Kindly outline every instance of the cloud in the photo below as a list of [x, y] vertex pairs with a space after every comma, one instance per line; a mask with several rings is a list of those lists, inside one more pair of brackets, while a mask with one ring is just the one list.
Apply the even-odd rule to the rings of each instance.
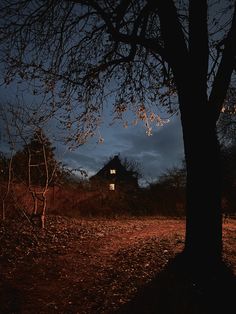
[[142, 170], [143, 176], [147, 178], [154, 179], [158, 177], [163, 172], [168, 168], [175, 166], [180, 164], [183, 158], [183, 144], [181, 126], [179, 117], [174, 117], [169, 123], [155, 130], [154, 131], [152, 136], [147, 136], [145, 133], [145, 129], [140, 125], [134, 127], [124, 128], [117, 126], [110, 128], [105, 127], [100, 130], [105, 140], [103, 144], [97, 144], [97, 138], [90, 139], [84, 146], [78, 148], [78, 150], [74, 152], [68, 153], [65, 159], [68, 163], [76, 167], [76, 165], [83, 167], [91, 174], [93, 174], [99, 170], [110, 156], [120, 153], [121, 157], [127, 157], [128, 159], [132, 159], [140, 163]]
[[153, 135], [148, 137], [144, 132], [140, 133], [133, 134], [129, 133], [124, 137], [122, 136], [123, 140], [129, 143], [129, 148], [123, 151], [122, 154], [129, 158], [135, 159], [141, 163], [143, 168], [144, 176], [150, 177], [154, 178], [160, 175], [166, 169], [180, 164], [184, 156], [183, 149], [183, 143], [180, 119], [176, 116], [170, 123], [166, 124], [157, 130], [153, 132]]
[[[144, 177], [152, 179], [156, 178], [168, 168], [175, 166], [181, 163], [183, 156], [183, 143], [180, 119], [179, 116], [175, 116], [170, 122], [161, 127], [153, 128], [153, 136], [147, 136], [142, 121], [139, 121], [138, 125], [124, 128], [121, 123], [115, 123], [110, 127], [107, 126], [111, 118], [104, 116], [104, 124], [99, 128], [99, 132], [104, 139], [104, 144], [98, 144], [99, 133], [93, 138], [89, 139], [87, 143], [80, 147], [76, 150], [65, 154], [62, 153], [65, 149], [62, 144], [59, 150], [58, 158], [69, 167], [74, 169], [79, 168], [85, 169], [91, 175], [97, 172], [102, 167], [109, 157], [118, 154], [129, 159], [132, 159], [140, 163]], [[6, 92], [0, 89], [0, 95], [3, 100]]]

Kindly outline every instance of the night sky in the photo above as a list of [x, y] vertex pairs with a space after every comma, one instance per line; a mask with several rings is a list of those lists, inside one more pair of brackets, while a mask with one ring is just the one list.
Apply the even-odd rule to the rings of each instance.
[[97, 137], [92, 138], [84, 145], [80, 147], [75, 151], [70, 152], [65, 155], [64, 159], [67, 164], [75, 168], [79, 166], [83, 167], [89, 171], [89, 175], [93, 174], [100, 169], [110, 156], [118, 154], [123, 157], [136, 161], [141, 165], [141, 169], [144, 179], [150, 181], [154, 180], [168, 168], [181, 164], [181, 160], [183, 159], [183, 147], [182, 134], [179, 115], [171, 118], [170, 122], [160, 127], [153, 128], [153, 136], [147, 136], [141, 121], [138, 125], [125, 128], [121, 125], [114, 125], [111, 127], [104, 125], [100, 130], [101, 136], [105, 139], [102, 144], [97, 143]]
[[[139, 121], [135, 126], [130, 123], [128, 127], [124, 127], [122, 121], [113, 123], [111, 127], [110, 125], [112, 118], [106, 114], [95, 136], [89, 139], [87, 143], [70, 152], [65, 146], [57, 142], [55, 146], [58, 154], [58, 158], [69, 167], [74, 169], [79, 168], [86, 170], [89, 176], [93, 175], [102, 167], [109, 157], [119, 154], [123, 158], [134, 160], [140, 164], [143, 178], [142, 183], [147, 182], [151, 182], [154, 180], [168, 168], [180, 165], [183, 158], [183, 145], [182, 134], [179, 115], [173, 116], [170, 121], [162, 126], [153, 126], [152, 135], [148, 136], [143, 122]], [[16, 91], [13, 86], [7, 88], [3, 87], [0, 90], [0, 97], [2, 104], [6, 101], [14, 103]], [[28, 94], [24, 92], [24, 100], [29, 104], [35, 100]], [[104, 139], [103, 143], [98, 143], [99, 135]], [[130, 115], [130, 122], [134, 116]], [[1, 150], [4, 150], [2, 145]]]

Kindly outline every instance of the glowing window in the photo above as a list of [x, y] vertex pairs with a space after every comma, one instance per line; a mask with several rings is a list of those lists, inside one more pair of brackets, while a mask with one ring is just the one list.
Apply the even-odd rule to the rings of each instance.
[[110, 191], [115, 190], [115, 185], [116, 184], [112, 183], [110, 184], [109, 185], [109, 190], [112, 190]]
[[116, 169], [110, 169], [110, 174], [116, 174]]

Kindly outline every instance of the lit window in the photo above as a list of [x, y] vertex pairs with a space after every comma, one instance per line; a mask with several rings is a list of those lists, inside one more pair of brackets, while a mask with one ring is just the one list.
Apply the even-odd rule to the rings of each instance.
[[112, 183], [110, 184], [109, 185], [109, 190], [112, 190], [110, 191], [115, 190], [115, 185], [116, 184]]
[[116, 169], [110, 169], [110, 174], [116, 174]]

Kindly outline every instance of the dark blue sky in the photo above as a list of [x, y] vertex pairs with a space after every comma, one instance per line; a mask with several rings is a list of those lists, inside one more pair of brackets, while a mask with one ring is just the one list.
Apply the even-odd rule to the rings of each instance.
[[[64, 162], [68, 166], [72, 168], [77, 168], [81, 167], [87, 171], [89, 176], [97, 172], [111, 156], [118, 154], [123, 157], [136, 161], [140, 164], [143, 176], [145, 180], [150, 181], [157, 179], [159, 175], [167, 169], [180, 164], [183, 158], [183, 144], [181, 127], [180, 122], [180, 118], [177, 114], [171, 118], [170, 121], [162, 126], [153, 126], [152, 132], [152, 136], [147, 136], [143, 121], [139, 121], [135, 126], [131, 124], [125, 128], [122, 123], [116, 122], [111, 126], [109, 126], [112, 118], [107, 114], [97, 132], [96, 136], [88, 140], [87, 143], [70, 152], [64, 145], [57, 143], [55, 144], [58, 154], [58, 158]], [[2, 104], [7, 101], [13, 103], [17, 101], [15, 97], [16, 91], [13, 85], [7, 88], [3, 86], [0, 90], [0, 97]], [[24, 96], [24, 101], [29, 104], [36, 100], [25, 91]], [[98, 143], [99, 135], [104, 139], [104, 143]], [[50, 124], [51, 130], [45, 130], [48, 135], [54, 132]], [[131, 113], [129, 122], [135, 118]]]
[[104, 141], [102, 144], [97, 143], [98, 138], [95, 137], [90, 139], [87, 143], [76, 150], [65, 154], [64, 159], [67, 164], [75, 168], [79, 166], [83, 167], [89, 171], [89, 175], [93, 174], [100, 169], [110, 156], [117, 154], [140, 163], [144, 179], [150, 181], [155, 179], [168, 168], [181, 164], [183, 157], [183, 145], [182, 134], [179, 116], [176, 116], [171, 118], [170, 122], [158, 127], [153, 127], [153, 136], [147, 136], [147, 135], [141, 121], [136, 126], [132, 126], [125, 128], [118, 124], [111, 127], [105, 125], [99, 129]]

